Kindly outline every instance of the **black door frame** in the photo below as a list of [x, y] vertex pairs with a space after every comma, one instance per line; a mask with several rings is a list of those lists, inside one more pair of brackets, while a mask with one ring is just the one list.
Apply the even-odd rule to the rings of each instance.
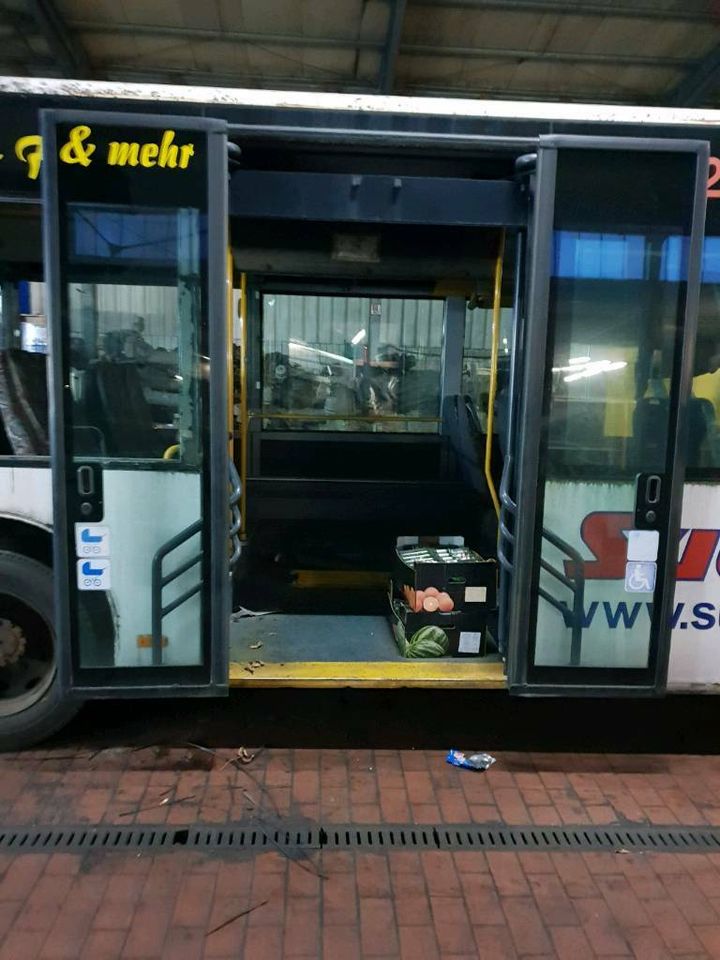
[[203, 661], [199, 666], [80, 667], [77, 638], [74, 634], [70, 592], [75, 590], [66, 480], [69, 449], [65, 423], [70, 396], [67, 373], [67, 353], [63, 328], [58, 145], [56, 133], [58, 124], [91, 124], [113, 128], [148, 128], [195, 132], [205, 137], [207, 148], [206, 204], [208, 228], [207, 309], [207, 344], [209, 356], [221, 371], [226, 369], [227, 169], [226, 122], [193, 117], [53, 109], [40, 111], [43, 148], [42, 194], [43, 206], [43, 249], [48, 306], [50, 362], [49, 369], [49, 392], [51, 451], [53, 481], [56, 654], [59, 683], [64, 694], [83, 698], [137, 696], [218, 695], [228, 691], [230, 592], [228, 562], [228, 498], [226, 377], [209, 377], [206, 420], [210, 429], [203, 465], [204, 472], [202, 515], [208, 525], [209, 576], [202, 585], [205, 622], [211, 626], [202, 639]]
[[[676, 573], [685, 468], [686, 402], [691, 386], [698, 313], [709, 147], [706, 141], [675, 139], [548, 135], [539, 137], [533, 202], [528, 233], [528, 255], [524, 309], [521, 390], [515, 436], [516, 465], [513, 504], [515, 514], [512, 548], [512, 573], [508, 606], [508, 685], [512, 693], [544, 695], [633, 696], [663, 693], [666, 687], [671, 638], [670, 616]], [[533, 610], [537, 609], [533, 589], [539, 582], [541, 540], [537, 520], [543, 404], [546, 381], [549, 294], [550, 290], [557, 155], [562, 148], [577, 150], [616, 150], [652, 153], [684, 152], [696, 156], [694, 201], [692, 212], [682, 342], [673, 373], [678, 379], [679, 402], [670, 412], [668, 444], [675, 450], [671, 468], [665, 558], [661, 558], [659, 583], [661, 601], [653, 611], [648, 668], [644, 669], [571, 667], [553, 668], [535, 667], [529, 663]]]

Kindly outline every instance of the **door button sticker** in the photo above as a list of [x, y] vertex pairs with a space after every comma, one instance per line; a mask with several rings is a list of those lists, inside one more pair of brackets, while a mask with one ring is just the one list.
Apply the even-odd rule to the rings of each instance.
[[627, 561], [645, 561], [656, 562], [657, 560], [659, 545], [659, 531], [655, 530], [632, 530], [628, 531], [627, 556]]
[[76, 556], [81, 557], [110, 557], [110, 532], [108, 526], [88, 523], [75, 523], [75, 536]]
[[650, 593], [654, 591], [657, 571], [657, 565], [655, 562], [643, 561], [640, 562], [632, 561], [626, 564], [625, 583], [625, 591], [630, 592], [641, 593], [645, 592]]
[[81, 559], [77, 561], [77, 588], [82, 591], [97, 590], [109, 590], [111, 586], [110, 573], [110, 560], [105, 558]]

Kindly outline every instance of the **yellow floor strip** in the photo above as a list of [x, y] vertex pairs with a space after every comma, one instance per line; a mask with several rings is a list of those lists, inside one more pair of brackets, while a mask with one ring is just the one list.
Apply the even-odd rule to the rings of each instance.
[[265, 663], [262, 667], [253, 667], [251, 673], [246, 663], [234, 661], [230, 663], [229, 680], [230, 686], [303, 687], [364, 686], [389, 688], [398, 687], [453, 687], [501, 689], [505, 687], [504, 665], [499, 662], [459, 660], [453, 661], [312, 662]]
[[366, 589], [379, 588], [387, 592], [389, 573], [359, 570], [354, 571], [314, 570], [299, 569], [292, 571], [293, 577], [293, 587], [301, 589]]

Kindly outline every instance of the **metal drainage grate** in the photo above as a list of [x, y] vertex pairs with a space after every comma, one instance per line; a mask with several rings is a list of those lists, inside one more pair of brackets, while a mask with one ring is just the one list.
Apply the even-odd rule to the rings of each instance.
[[720, 827], [651, 826], [594, 827], [588, 826], [538, 827], [533, 826], [425, 825], [330, 825], [326, 827], [284, 824], [231, 825], [222, 827], [197, 825], [174, 829], [165, 825], [131, 826], [67, 826], [40, 828], [0, 828], [0, 850], [8, 852], [42, 852], [139, 851], [158, 852], [177, 847], [209, 851], [256, 852], [278, 848], [284, 852], [320, 850], [358, 850], [382, 852], [407, 849], [502, 851], [592, 851], [694, 852], [720, 851]]

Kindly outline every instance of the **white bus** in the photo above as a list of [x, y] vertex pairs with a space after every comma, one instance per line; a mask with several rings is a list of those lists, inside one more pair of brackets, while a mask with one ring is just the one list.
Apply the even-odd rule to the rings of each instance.
[[720, 317], [720, 162], [713, 147], [719, 112], [338, 95], [0, 78], [0, 748], [20, 748], [54, 732], [90, 697], [221, 695], [231, 686], [353, 685], [499, 688], [521, 695], [643, 696], [679, 689], [713, 692], [720, 681]]

